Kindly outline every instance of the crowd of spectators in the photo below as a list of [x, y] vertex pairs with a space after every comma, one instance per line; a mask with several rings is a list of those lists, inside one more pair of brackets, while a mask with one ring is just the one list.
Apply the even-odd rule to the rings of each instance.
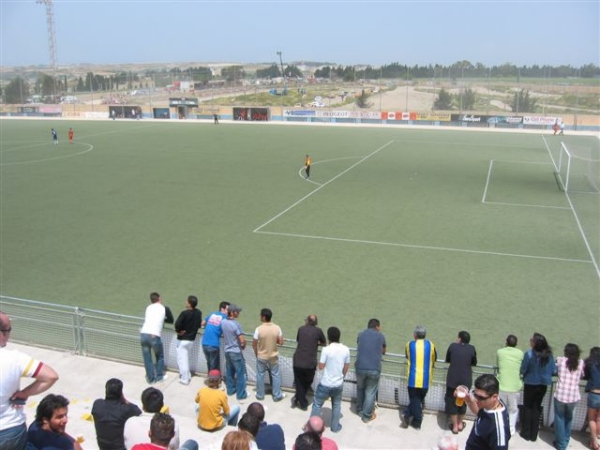
[[[548, 387], [557, 378], [554, 399], [554, 448], [565, 450], [569, 444], [574, 409], [580, 399], [579, 380], [586, 379], [587, 413], [591, 449], [599, 450], [597, 438], [600, 427], [600, 347], [593, 347], [584, 362], [578, 345], [567, 343], [561, 356], [556, 357], [543, 334], [534, 333], [527, 351], [519, 350], [517, 336], [508, 335], [504, 347], [497, 350], [498, 375], [484, 374], [473, 380], [472, 369], [477, 363], [477, 352], [467, 331], [461, 330], [446, 351], [445, 360], [448, 364], [444, 402], [450, 431], [457, 435], [466, 428], [465, 415], [467, 407], [477, 416], [466, 443], [466, 449], [507, 449], [518, 428], [522, 439], [537, 441], [542, 403]], [[201, 346], [209, 368], [205, 384], [195, 395], [198, 429], [207, 432], [232, 428], [223, 438], [222, 450], [284, 450], [286, 446], [282, 424], [265, 422], [265, 374], [271, 379], [270, 393], [275, 403], [283, 399], [278, 349], [283, 343], [283, 331], [272, 321], [273, 311], [264, 307], [259, 313], [260, 325], [255, 329], [252, 341], [257, 373], [256, 401], [249, 404], [242, 415], [241, 406], [248, 397], [244, 352], [246, 341], [238, 319], [242, 309], [225, 301], [203, 321], [196, 296], [189, 296], [175, 324], [180, 384], [190, 384], [189, 344], [194, 342], [201, 327], [206, 327]], [[147, 383], [151, 385], [141, 395], [141, 409], [125, 397], [123, 382], [113, 377], [105, 383], [105, 397], [94, 401], [91, 413], [99, 450], [198, 450], [198, 443], [192, 440], [180, 443], [179, 427], [165, 406], [162, 392], [154, 385], [165, 380], [161, 333], [165, 323], [174, 323], [173, 316], [158, 293], [151, 293], [140, 338]], [[5, 349], [12, 328], [9, 317], [0, 311], [0, 441], [2, 450], [82, 449], [81, 440], [67, 433], [69, 400], [61, 395], [48, 394], [38, 404], [34, 421], [27, 427], [22, 407], [29, 396], [45, 393], [57, 381], [58, 375], [51, 367], [18, 351]], [[293, 444], [296, 449], [338, 449], [335, 441], [323, 435], [325, 428], [321, 410], [325, 402], [331, 400], [330, 432], [341, 432], [341, 401], [344, 380], [351, 364], [350, 348], [342, 343], [340, 329], [331, 325], [324, 334], [315, 315], [309, 315], [296, 334], [297, 346], [293, 359], [295, 394], [291, 400], [291, 407], [308, 411], [311, 387], [317, 370], [322, 373], [312, 396], [312, 406], [307, 423]], [[380, 321], [372, 317], [356, 339], [357, 358], [354, 362], [357, 387], [356, 412], [366, 424], [376, 419], [376, 407], [382, 359], [387, 347]], [[416, 326], [411, 341], [406, 343], [408, 404], [401, 412], [400, 427], [420, 430], [423, 417], [423, 404], [432, 379], [437, 356], [436, 346], [428, 339], [426, 327]], [[226, 378], [222, 388], [223, 377], [219, 369], [221, 340], [225, 350]], [[449, 435], [440, 441], [440, 448], [454, 449], [457, 442]], [[20, 389], [20, 377], [35, 379], [27, 387]], [[523, 391], [523, 404], [519, 411], [518, 398]], [[229, 404], [234, 397], [239, 404]]]

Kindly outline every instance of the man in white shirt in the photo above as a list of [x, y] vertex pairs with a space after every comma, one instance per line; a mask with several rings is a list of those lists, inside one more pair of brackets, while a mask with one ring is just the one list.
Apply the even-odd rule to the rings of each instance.
[[[148, 387], [141, 394], [142, 407], [143, 411], [141, 415], [132, 417], [126, 421], [124, 429], [124, 440], [126, 449], [130, 450], [134, 445], [148, 442], [148, 432], [152, 419], [156, 413], [160, 413], [164, 406], [164, 398], [161, 391], [153, 387]], [[168, 446], [168, 450], [178, 450], [180, 441], [179, 434], [179, 427], [175, 422], [174, 435]]]
[[[12, 328], [10, 318], [4, 313], [0, 312], [0, 439], [2, 450], [24, 450], [27, 442], [26, 416], [22, 407], [30, 396], [42, 393], [49, 389], [58, 379], [58, 374], [49, 366], [17, 350], [10, 350], [6, 348]], [[20, 380], [23, 377], [36, 379], [25, 388], [20, 389]]]
[[339, 342], [341, 334], [340, 330], [336, 327], [330, 327], [327, 331], [329, 345], [322, 350], [320, 360], [318, 365], [318, 369], [324, 372], [315, 392], [312, 407], [311, 416], [319, 416], [324, 402], [331, 397], [332, 407], [331, 432], [339, 432], [343, 426], [339, 422], [341, 415], [341, 406], [344, 378], [349, 368], [350, 360], [350, 355], [349, 348]]
[[[151, 304], [146, 308], [145, 315], [145, 319], [141, 331], [140, 338], [147, 382], [150, 384], [163, 381], [167, 378], [164, 372], [164, 352], [161, 337], [163, 327], [165, 322], [172, 324], [175, 321], [173, 315], [169, 308], [164, 306], [160, 294], [154, 292], [150, 294]], [[152, 353], [154, 353], [156, 363], [153, 362]]]

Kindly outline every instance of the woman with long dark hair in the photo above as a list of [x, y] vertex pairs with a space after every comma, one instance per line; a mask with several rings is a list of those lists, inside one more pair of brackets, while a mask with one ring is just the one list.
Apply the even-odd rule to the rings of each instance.
[[576, 344], [568, 343], [564, 349], [564, 356], [558, 357], [556, 361], [558, 378], [556, 388], [554, 395], [554, 418], [555, 446], [556, 450], [565, 450], [568, 446], [571, 434], [571, 429], [574, 409], [581, 397], [579, 387], [579, 382], [584, 374], [584, 362], [580, 358], [581, 353], [579, 348]]
[[551, 348], [546, 339], [542, 334], [535, 332], [530, 341], [531, 348], [525, 354], [521, 366], [520, 372], [524, 382], [523, 401], [523, 405], [520, 436], [527, 441], [536, 441], [538, 435], [542, 405], [542, 402], [548, 387], [552, 382], [552, 377], [557, 371]]
[[589, 356], [585, 361], [585, 366], [584, 377], [587, 381], [585, 388], [587, 395], [587, 410], [588, 424], [590, 432], [590, 447], [594, 450], [600, 450], [597, 437], [600, 430], [600, 347], [592, 347]]

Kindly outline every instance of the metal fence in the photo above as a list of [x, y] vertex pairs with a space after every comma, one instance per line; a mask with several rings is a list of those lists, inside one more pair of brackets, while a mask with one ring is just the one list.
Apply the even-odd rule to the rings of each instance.
[[[122, 315], [84, 308], [66, 306], [4, 296], [0, 296], [0, 309], [11, 317], [13, 329], [10, 339], [21, 344], [64, 350], [83, 356], [143, 365], [139, 334], [143, 321], [141, 317]], [[408, 405], [409, 401], [406, 383], [406, 357], [402, 355], [388, 353], [384, 357], [377, 401], [380, 406], [394, 407]], [[444, 411], [445, 384], [447, 364], [438, 360], [426, 399], [425, 409], [432, 412]], [[293, 389], [292, 357], [295, 350], [295, 341], [286, 340], [280, 349], [279, 360], [283, 389]], [[162, 336], [165, 353], [165, 365], [177, 371], [176, 354], [176, 334], [172, 328], [165, 328]], [[190, 371], [197, 373], [207, 373], [206, 361], [201, 348], [199, 335], [190, 352]], [[543, 405], [543, 424], [550, 425], [553, 421], [553, 395], [555, 388], [554, 383], [545, 395]], [[582, 429], [586, 421], [586, 395], [582, 388], [582, 398], [576, 408], [573, 420], [573, 429]], [[352, 366], [344, 381], [343, 398], [351, 402], [356, 396], [356, 378]], [[256, 358], [249, 345], [244, 352], [248, 381], [253, 384], [256, 380]], [[479, 365], [473, 368], [474, 378], [483, 373], [496, 373], [496, 367]], [[351, 348], [351, 358], [355, 361], [356, 349]], [[317, 372], [313, 387], [318, 383], [320, 376]], [[224, 358], [220, 358], [223, 366], [224, 372]], [[246, 336], [251, 342], [252, 336]]]

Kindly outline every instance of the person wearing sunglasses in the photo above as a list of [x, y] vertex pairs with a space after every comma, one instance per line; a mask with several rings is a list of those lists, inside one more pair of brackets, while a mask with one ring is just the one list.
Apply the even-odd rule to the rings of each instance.
[[482, 374], [475, 381], [473, 391], [465, 399], [470, 410], [477, 416], [466, 443], [465, 450], [506, 450], [511, 436], [508, 413], [506, 408], [499, 397], [499, 383], [496, 377], [490, 374]]

